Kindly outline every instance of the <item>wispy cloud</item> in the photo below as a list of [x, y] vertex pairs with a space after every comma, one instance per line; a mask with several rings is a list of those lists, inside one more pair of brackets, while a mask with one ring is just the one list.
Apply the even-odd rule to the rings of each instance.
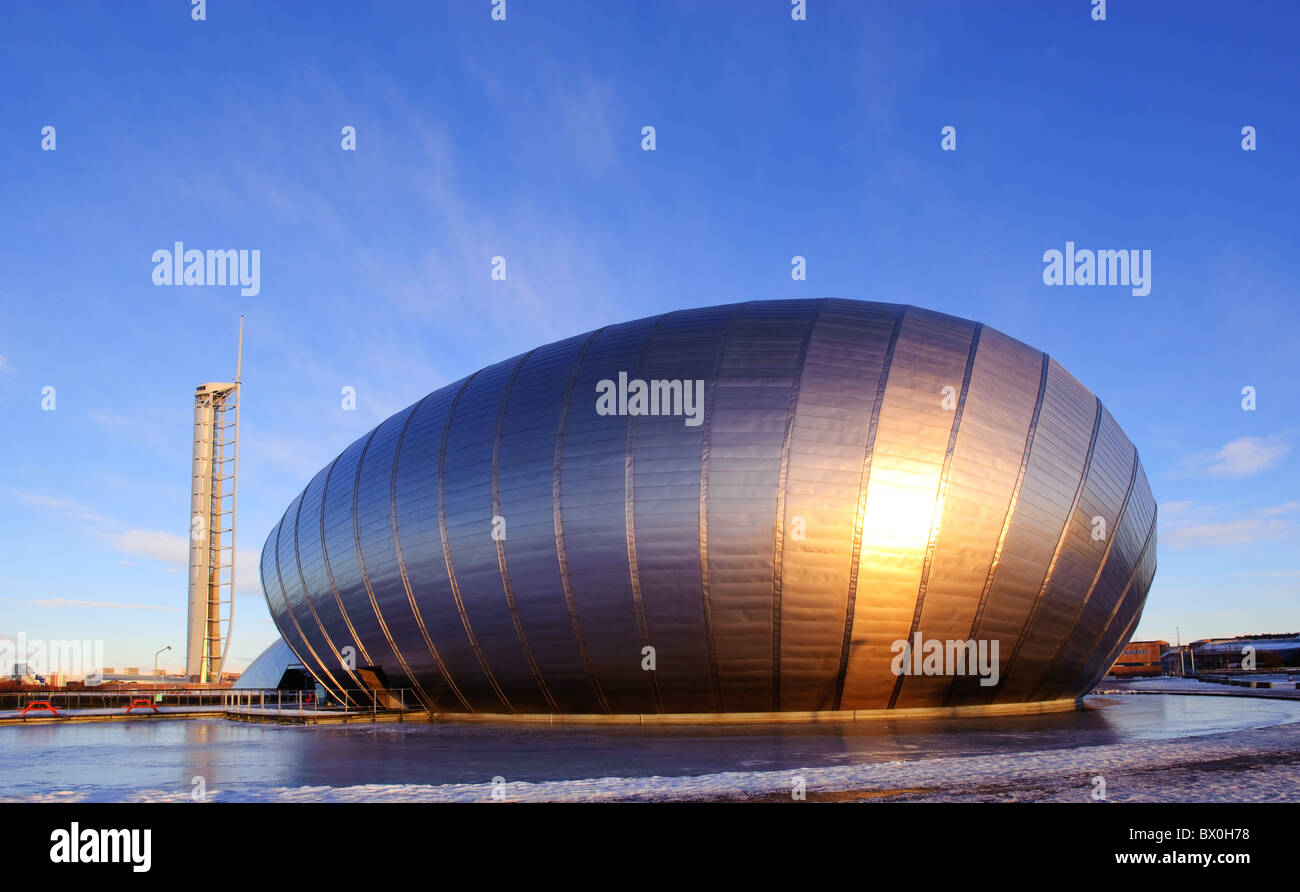
[[1189, 458], [1184, 467], [1184, 473], [1200, 476], [1219, 477], [1240, 477], [1249, 476], [1272, 467], [1290, 452], [1290, 446], [1283, 435], [1277, 434], [1265, 438], [1245, 436], [1231, 440], [1215, 451], [1200, 453]]
[[149, 610], [167, 612], [179, 612], [180, 608], [176, 607], [150, 604], [135, 604], [104, 601], [94, 601], [59, 598], [31, 600], [28, 603], [38, 606], [59, 608], [64, 607], [86, 607], [120, 609]]
[[[241, 456], [241, 472], [245, 471], [245, 462], [264, 464], [271, 469], [286, 473], [290, 479], [298, 481], [303, 486], [346, 445], [346, 441], [331, 445], [339, 447], [333, 450], [324, 446], [317, 440], [289, 435], [262, 434], [259, 430], [254, 445], [245, 449], [245, 454]], [[365, 403], [364, 399], [359, 398], [358, 403]]]
[[[188, 573], [189, 563], [189, 541], [184, 537], [163, 531], [132, 529], [118, 534], [112, 540], [113, 547], [122, 552], [167, 565], [169, 573]], [[239, 549], [236, 558], [236, 568], [239, 574], [236, 594], [260, 597], [262, 593], [257, 579], [260, 553], [253, 549]]]
[[0, 354], [0, 373], [8, 373], [11, 371], [11, 367], [4, 355]]
[[[88, 534], [105, 541], [111, 549], [125, 556], [141, 558], [165, 565], [167, 573], [187, 574], [189, 563], [189, 541], [183, 536], [165, 531], [129, 528], [122, 521], [100, 514], [77, 502], [59, 497], [32, 493], [14, 492], [14, 497], [71, 521], [88, 525]], [[236, 593], [260, 598], [262, 594], [257, 571], [260, 561], [260, 552], [255, 549], [240, 549], [237, 553], [237, 568], [239, 575]]]
[[58, 497], [26, 492], [14, 492], [13, 495], [19, 500], [71, 520], [94, 524], [109, 524], [113, 521], [74, 501]]
[[189, 543], [184, 537], [163, 531], [134, 529], [117, 534], [112, 541], [115, 548], [126, 553], [171, 565], [176, 569], [188, 568]]
[[1177, 550], [1239, 544], [1278, 539], [1296, 533], [1295, 523], [1281, 516], [1299, 509], [1300, 503], [1294, 501], [1257, 509], [1242, 510], [1231, 506], [1204, 505], [1188, 501], [1165, 503], [1160, 506], [1160, 541], [1162, 545]]
[[1197, 547], [1238, 544], [1281, 538], [1289, 531], [1291, 525], [1281, 522], [1268, 522], [1256, 520], [1240, 520], [1227, 523], [1195, 525], [1172, 530], [1162, 538], [1164, 544], [1179, 550]]
[[88, 416], [90, 420], [101, 426], [113, 429], [122, 429], [131, 427], [133, 423], [131, 420], [119, 415], [96, 410], [90, 412]]

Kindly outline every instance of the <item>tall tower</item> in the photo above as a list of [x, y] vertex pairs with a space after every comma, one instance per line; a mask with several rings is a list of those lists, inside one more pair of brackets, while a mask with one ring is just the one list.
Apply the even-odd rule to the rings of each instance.
[[233, 612], [235, 576], [238, 440], [243, 321], [241, 316], [235, 382], [209, 382], [195, 389], [186, 671], [188, 683], [219, 683], [229, 643]]

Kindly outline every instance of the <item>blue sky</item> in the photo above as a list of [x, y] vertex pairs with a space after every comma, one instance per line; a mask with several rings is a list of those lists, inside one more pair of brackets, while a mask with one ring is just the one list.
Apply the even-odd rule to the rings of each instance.
[[[1092, 21], [1089, 1], [949, 4], [807, 1], [807, 21], [792, 21], [789, 1], [612, 3], [508, 0], [506, 21], [492, 21], [490, 0], [437, 4], [208, 2], [206, 21], [192, 21], [188, 1], [6, 3], [0, 43], [0, 622], [0, 636], [104, 639], [106, 664], [151, 666], [154, 650], [173, 644], [162, 666], [182, 664], [193, 386], [232, 376], [238, 315], [247, 314], [241, 474], [241, 574], [231, 667], [240, 668], [276, 636], [256, 582], [256, 557], [267, 532], [317, 468], [390, 413], [470, 371], [556, 338], [671, 309], [742, 300], [829, 296], [907, 302], [982, 321], [1048, 352], [1099, 395], [1138, 447], [1160, 507], [1159, 568], [1137, 638], [1300, 631], [1298, 297], [1296, 284], [1300, 57], [1293, 49], [1300, 13], [1294, 5], [1110, 1], [1105, 22]], [[154, 287], [152, 253], [181, 240], [191, 247], [260, 250], [262, 289]], [[1069, 241], [1081, 248], [1151, 250], [1152, 289], [1044, 286], [1042, 254]], [[941, 127], [957, 128], [957, 151], [940, 151]], [[807, 257], [807, 281], [791, 280], [792, 256]], [[494, 255], [507, 258], [507, 281], [490, 279]], [[343, 126], [356, 127], [357, 151], [341, 151]], [[1243, 126], [1256, 127], [1257, 150], [1241, 150]], [[343, 387], [356, 387], [357, 411], [340, 408]], [[641, 150], [644, 125], [656, 127], [657, 150]], [[1240, 407], [1245, 385], [1257, 388], [1256, 411]], [[41, 150], [44, 126], [55, 126], [56, 150]], [[45, 386], [56, 387], [56, 410], [41, 409]]]

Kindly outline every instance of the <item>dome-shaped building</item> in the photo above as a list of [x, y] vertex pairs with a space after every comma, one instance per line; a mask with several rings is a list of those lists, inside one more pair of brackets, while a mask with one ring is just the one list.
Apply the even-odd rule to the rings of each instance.
[[1047, 355], [979, 323], [908, 306], [829, 299], [745, 303], [682, 311], [611, 326], [534, 349], [435, 391], [364, 435], [315, 476], [268, 537], [260, 565], [268, 605], [286, 643], [324, 687], [361, 689], [378, 678], [442, 713], [671, 715], [975, 707], [978, 712], [1068, 706], [1103, 674], [1136, 626], [1155, 568], [1155, 504], [1134, 447], [1096, 397]]

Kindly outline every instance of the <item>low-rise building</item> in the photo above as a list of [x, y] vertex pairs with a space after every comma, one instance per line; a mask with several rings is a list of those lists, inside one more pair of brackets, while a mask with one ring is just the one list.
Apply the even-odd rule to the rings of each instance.
[[1162, 656], [1169, 645], [1167, 641], [1156, 640], [1154, 641], [1133, 641], [1128, 643], [1121, 652], [1110, 670], [1109, 675], [1120, 677], [1147, 676], [1157, 676], [1163, 674]]

